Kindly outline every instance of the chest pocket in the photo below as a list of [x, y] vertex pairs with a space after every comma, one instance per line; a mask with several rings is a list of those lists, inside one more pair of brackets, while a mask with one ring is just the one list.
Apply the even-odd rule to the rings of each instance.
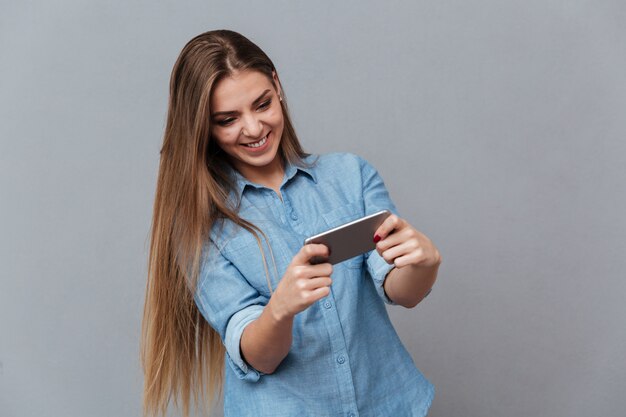
[[[330, 229], [357, 219], [364, 216], [363, 204], [357, 202], [343, 205], [332, 210], [322, 214], [322, 217], [328, 229]], [[337, 266], [344, 266], [348, 268], [361, 268], [364, 260], [364, 254], [360, 255], [349, 259], [336, 265]]]
[[274, 291], [288, 264], [295, 253], [290, 245], [291, 239], [282, 227], [265, 223], [261, 227], [268, 241], [260, 233], [261, 248], [253, 235], [248, 232], [242, 232], [228, 241], [224, 248], [224, 252], [228, 258], [248, 282], [261, 294], [267, 297], [271, 296], [268, 278]]

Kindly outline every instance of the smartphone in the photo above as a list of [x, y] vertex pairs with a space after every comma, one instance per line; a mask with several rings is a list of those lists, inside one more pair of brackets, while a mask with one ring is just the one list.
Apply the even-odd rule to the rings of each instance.
[[334, 265], [341, 262], [376, 248], [373, 239], [375, 232], [385, 219], [391, 215], [390, 211], [384, 210], [339, 226], [324, 232], [305, 239], [304, 244], [308, 244], [313, 243], [326, 245], [330, 250], [330, 256], [327, 258], [315, 257], [311, 258], [310, 263], [315, 264], [328, 262]]

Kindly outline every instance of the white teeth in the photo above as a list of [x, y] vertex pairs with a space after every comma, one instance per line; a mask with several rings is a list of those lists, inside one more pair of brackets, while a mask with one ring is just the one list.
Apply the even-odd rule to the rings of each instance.
[[256, 148], [262, 146], [266, 143], [267, 139], [267, 134], [264, 138], [259, 141], [254, 143], [246, 144], [244, 145], [249, 147]]

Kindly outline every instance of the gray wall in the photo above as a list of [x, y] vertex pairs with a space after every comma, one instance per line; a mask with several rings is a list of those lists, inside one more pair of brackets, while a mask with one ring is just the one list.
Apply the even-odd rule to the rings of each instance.
[[138, 360], [140, 320], [144, 293], [148, 235], [171, 68], [186, 40], [207, 29], [232, 28], [255, 40], [273, 58], [279, 70], [303, 144], [311, 152], [353, 151], [369, 159], [381, 171], [402, 214], [439, 245], [445, 260], [433, 294], [414, 310], [391, 309], [392, 318], [417, 364], [438, 389], [430, 416], [622, 416], [626, 407], [626, 305], [622, 302], [626, 291], [626, 167], [626, 4], [622, 1], [524, 1], [338, 2], [128, 1], [40, 1], [0, 2], [0, 354], [0, 416], [139, 416], [142, 378]]

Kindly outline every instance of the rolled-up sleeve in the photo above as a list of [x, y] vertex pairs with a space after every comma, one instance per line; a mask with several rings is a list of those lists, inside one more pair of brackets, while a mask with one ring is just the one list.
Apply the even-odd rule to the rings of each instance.
[[[388, 210], [394, 214], [398, 215], [396, 207], [391, 199], [389, 194], [380, 175], [374, 167], [362, 158], [358, 157], [360, 165], [364, 205], [366, 215], [372, 214], [382, 210]], [[383, 285], [386, 277], [390, 270], [394, 268], [394, 264], [389, 264], [380, 256], [376, 250], [372, 250], [367, 257], [367, 269], [374, 282], [378, 293], [385, 303], [393, 305], [396, 304], [386, 295]]]
[[246, 326], [259, 317], [268, 301], [266, 297], [260, 294], [243, 276], [240, 272], [221, 252], [215, 245], [211, 245], [203, 256], [195, 298], [196, 303], [201, 313], [208, 322], [219, 334], [226, 349], [227, 362], [238, 378], [256, 382], [263, 374], [249, 365], [243, 360], [240, 349], [241, 336]]

